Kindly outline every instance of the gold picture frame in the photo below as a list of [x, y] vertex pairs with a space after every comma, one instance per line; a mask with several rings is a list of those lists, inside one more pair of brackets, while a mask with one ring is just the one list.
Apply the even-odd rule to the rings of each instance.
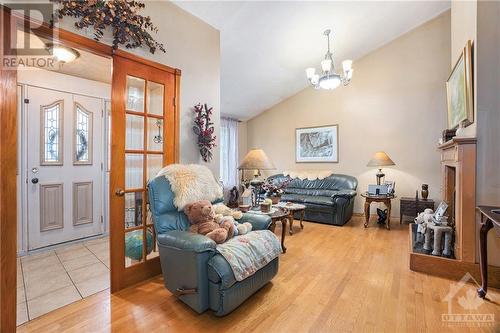
[[472, 41], [469, 40], [463, 50], [459, 58], [454, 66], [446, 83], [447, 97], [448, 129], [456, 129], [461, 123], [464, 127], [468, 126], [474, 122], [473, 89], [473, 76]]

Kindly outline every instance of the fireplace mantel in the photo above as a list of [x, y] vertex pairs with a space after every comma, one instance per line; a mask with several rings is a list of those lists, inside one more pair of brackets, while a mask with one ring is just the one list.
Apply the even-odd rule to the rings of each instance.
[[476, 243], [475, 221], [476, 193], [476, 145], [477, 139], [474, 137], [462, 137], [453, 139], [437, 147], [441, 152], [442, 176], [442, 198], [449, 206], [448, 214], [453, 216], [455, 224], [455, 255], [457, 260], [473, 263], [476, 261], [475, 253]]
[[[476, 247], [475, 213], [476, 197], [476, 147], [477, 139], [473, 137], [461, 137], [452, 139], [437, 147], [441, 155], [442, 179], [442, 198], [449, 206], [448, 213], [455, 226], [455, 239], [454, 250], [455, 258], [452, 259], [413, 252], [412, 241], [412, 236], [410, 233], [410, 269], [421, 272], [459, 280], [467, 271], [479, 279], [479, 268], [475, 257]], [[499, 281], [492, 281], [498, 287]]]

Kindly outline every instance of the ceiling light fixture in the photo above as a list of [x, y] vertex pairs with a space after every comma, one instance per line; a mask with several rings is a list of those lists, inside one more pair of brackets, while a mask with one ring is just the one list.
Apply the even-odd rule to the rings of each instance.
[[49, 45], [47, 48], [48, 50], [54, 57], [58, 62], [67, 63], [71, 62], [77, 59], [80, 55], [81, 54], [77, 51], [75, 49], [60, 45]]
[[319, 89], [333, 90], [341, 84], [345, 86], [349, 84], [351, 80], [353, 71], [352, 66], [352, 60], [345, 60], [342, 62], [343, 72], [343, 76], [336, 73], [333, 59], [333, 55], [330, 49], [330, 37], [331, 29], [326, 29], [323, 34], [327, 37], [328, 48], [324, 58], [321, 62], [322, 75], [316, 73], [316, 69], [312, 67], [306, 69], [306, 75], [309, 81], [314, 88]]

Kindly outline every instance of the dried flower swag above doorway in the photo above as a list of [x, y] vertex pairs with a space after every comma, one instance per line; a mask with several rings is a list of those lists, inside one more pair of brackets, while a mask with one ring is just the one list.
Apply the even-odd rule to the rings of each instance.
[[135, 13], [145, 7], [144, 3], [132, 0], [89, 0], [85, 1], [75, 0], [50, 0], [60, 6], [56, 11], [51, 23], [53, 25], [55, 18], [61, 19], [66, 16], [73, 17], [80, 20], [75, 21], [75, 26], [79, 29], [93, 27], [94, 31], [94, 38], [97, 42], [102, 39], [106, 27], [112, 28], [113, 39], [112, 44], [113, 50], [118, 49], [119, 45], [123, 45], [128, 49], [138, 48], [144, 45], [148, 47], [150, 52], [154, 54], [157, 49], [166, 52], [163, 44], [158, 42], [151, 36], [150, 32], [158, 33], [158, 29], [153, 24], [149, 16], [145, 17]]

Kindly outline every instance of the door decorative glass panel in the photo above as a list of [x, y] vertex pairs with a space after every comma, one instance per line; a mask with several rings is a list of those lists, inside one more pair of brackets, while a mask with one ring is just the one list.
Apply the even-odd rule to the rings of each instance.
[[78, 103], [75, 103], [75, 113], [74, 117], [75, 121], [75, 132], [74, 159], [74, 165], [92, 165], [92, 136], [93, 114], [85, 109], [83, 106]]
[[41, 158], [40, 165], [62, 165], [63, 163], [62, 149], [63, 141], [62, 143], [63, 133], [63, 114], [64, 102], [61, 100], [46, 106], [41, 106], [41, 147], [40, 151]]

